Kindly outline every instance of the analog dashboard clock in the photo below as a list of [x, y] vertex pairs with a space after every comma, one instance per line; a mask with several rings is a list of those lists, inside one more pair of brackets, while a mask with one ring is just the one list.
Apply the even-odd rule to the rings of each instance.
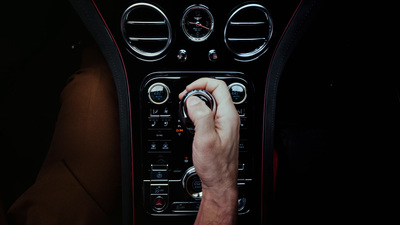
[[214, 20], [213, 16], [207, 7], [203, 5], [192, 5], [186, 9], [181, 20], [181, 24], [183, 31], [187, 37], [191, 40], [195, 42], [201, 42], [206, 40], [210, 36], [214, 29]]

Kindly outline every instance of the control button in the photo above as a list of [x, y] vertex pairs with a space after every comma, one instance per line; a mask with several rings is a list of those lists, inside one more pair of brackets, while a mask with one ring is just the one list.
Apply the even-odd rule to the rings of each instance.
[[151, 102], [155, 104], [162, 104], [166, 102], [168, 100], [170, 92], [169, 88], [164, 84], [162, 83], [155, 83], [150, 86], [148, 90], [148, 96]]
[[163, 128], [170, 128], [171, 126], [171, 119], [169, 118], [163, 118], [162, 117], [160, 126]]
[[172, 142], [170, 141], [159, 141], [153, 140], [155, 141], [148, 141], [147, 150], [152, 151], [159, 151], [159, 153], [170, 153], [168, 152], [172, 150]]
[[187, 203], [172, 203], [171, 207], [174, 212], [176, 212], [187, 211], [188, 209], [189, 208]]
[[200, 202], [175, 202], [171, 204], [171, 208], [173, 212], [194, 213], [199, 211], [200, 206]]
[[189, 195], [195, 199], [201, 199], [202, 197], [202, 184], [200, 179], [196, 172], [194, 167], [192, 166], [186, 171], [183, 177], [182, 182], [183, 187], [184, 187]]
[[177, 57], [178, 61], [181, 62], [185, 62], [187, 59], [188, 55], [186, 50], [182, 49], [180, 50], [179, 51]]
[[148, 118], [148, 128], [172, 128], [171, 122], [171, 118], [169, 117], [156, 117], [152, 116]]
[[168, 184], [151, 184], [150, 189], [150, 194], [162, 195], [165, 194], [167, 195], [168, 193]]
[[209, 61], [214, 62], [218, 59], [218, 57], [217, 53], [215, 49], [211, 49], [208, 53], [208, 57]]
[[162, 111], [162, 116], [169, 116], [170, 115], [170, 111], [168, 107], [165, 107]]
[[166, 151], [170, 150], [170, 142], [163, 142], [161, 148], [162, 150], [166, 150]]
[[192, 179], [187, 182], [191, 183], [192, 189], [196, 192], [201, 192], [202, 190], [202, 184], [200, 179], [197, 175], [197, 174], [193, 176], [190, 178]]
[[168, 179], [168, 172], [166, 171], [152, 171], [151, 174], [151, 179], [154, 180], [164, 180]]
[[167, 203], [167, 196], [158, 196], [153, 199], [153, 209], [158, 212], [159, 212], [163, 211], [166, 207]]
[[171, 132], [170, 132], [163, 130], [150, 130], [149, 133], [149, 139], [152, 140], [170, 140], [172, 135]]
[[246, 100], [247, 96], [246, 88], [243, 84], [239, 83], [233, 83], [228, 86], [232, 99], [233, 103], [236, 104], [240, 104], [244, 102]]
[[152, 141], [150, 142], [149, 143], [149, 147], [148, 145], [149, 150], [154, 151], [158, 150], [157, 143], [158, 145], [158, 142]]
[[150, 110], [150, 117], [158, 117], [160, 113], [159, 109], [157, 108], [153, 108], [151, 109]]
[[158, 123], [159, 123], [157, 118], [149, 118], [148, 125], [149, 128], [156, 128], [158, 127]]

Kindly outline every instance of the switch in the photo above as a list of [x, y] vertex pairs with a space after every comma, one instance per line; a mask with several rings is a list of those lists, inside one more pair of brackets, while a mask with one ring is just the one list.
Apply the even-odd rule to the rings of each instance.
[[180, 50], [179, 51], [177, 57], [178, 61], [181, 62], [185, 62], [187, 59], [188, 55], [186, 50], [182, 49]]
[[217, 53], [215, 49], [211, 49], [208, 53], [208, 57], [209, 61], [214, 62], [218, 59], [218, 57]]

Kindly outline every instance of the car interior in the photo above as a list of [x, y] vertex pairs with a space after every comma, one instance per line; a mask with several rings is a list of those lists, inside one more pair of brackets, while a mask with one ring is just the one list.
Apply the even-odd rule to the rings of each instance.
[[[178, 94], [191, 82], [203, 76], [225, 81], [240, 118], [240, 128], [238, 178], [238, 224], [286, 224], [293, 221], [323, 224], [330, 222], [357, 221], [379, 218], [388, 211], [380, 204], [382, 189], [390, 185], [381, 163], [389, 159], [399, 147], [400, 84], [395, 73], [390, 76], [381, 76], [373, 71], [378, 63], [375, 54], [365, 50], [364, 26], [375, 26], [372, 21], [364, 22], [365, 10], [358, 5], [316, 0], [258, 0], [242, 1], [178, 0], [174, 1], [148, 0], [83, 0], [55, 1], [45, 0], [40, 2], [24, 1], [7, 1], [1, 20], [4, 33], [0, 38], [3, 45], [0, 71], [1, 113], [0, 153], [2, 206], [6, 209], [33, 183], [49, 147], [60, 105], [59, 97], [68, 77], [80, 67], [80, 54], [86, 46], [95, 45], [100, 49], [112, 72], [118, 93], [121, 133], [122, 190], [120, 215], [115, 224], [193, 224], [201, 201], [201, 182], [193, 166], [191, 148], [193, 137], [193, 128], [187, 120], [184, 101], [178, 100]], [[213, 96], [199, 90], [191, 94], [201, 97], [212, 109]]]

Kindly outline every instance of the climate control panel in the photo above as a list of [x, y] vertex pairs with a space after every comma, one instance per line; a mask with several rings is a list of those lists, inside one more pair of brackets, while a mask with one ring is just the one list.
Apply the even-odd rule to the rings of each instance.
[[[147, 75], [140, 86], [140, 122], [141, 138], [139, 160], [136, 162], [141, 162], [140, 181], [137, 181], [140, 185], [144, 209], [148, 214], [156, 216], [172, 216], [193, 215], [197, 213], [202, 198], [201, 181], [197, 175], [192, 163], [192, 152], [193, 130], [185, 124], [184, 107], [177, 96], [191, 82], [201, 77], [209, 77], [225, 81], [229, 89], [231, 96], [241, 120], [238, 174], [238, 184], [239, 194], [238, 211], [239, 215], [249, 213], [257, 200], [249, 198], [251, 192], [254, 188], [254, 180], [257, 179], [253, 162], [256, 156], [251, 147], [252, 138], [251, 131], [254, 112], [252, 100], [253, 86], [246, 78], [245, 74], [238, 72], [158, 72]], [[193, 94], [198, 95], [206, 101], [213, 101], [212, 97], [200, 90]]]

